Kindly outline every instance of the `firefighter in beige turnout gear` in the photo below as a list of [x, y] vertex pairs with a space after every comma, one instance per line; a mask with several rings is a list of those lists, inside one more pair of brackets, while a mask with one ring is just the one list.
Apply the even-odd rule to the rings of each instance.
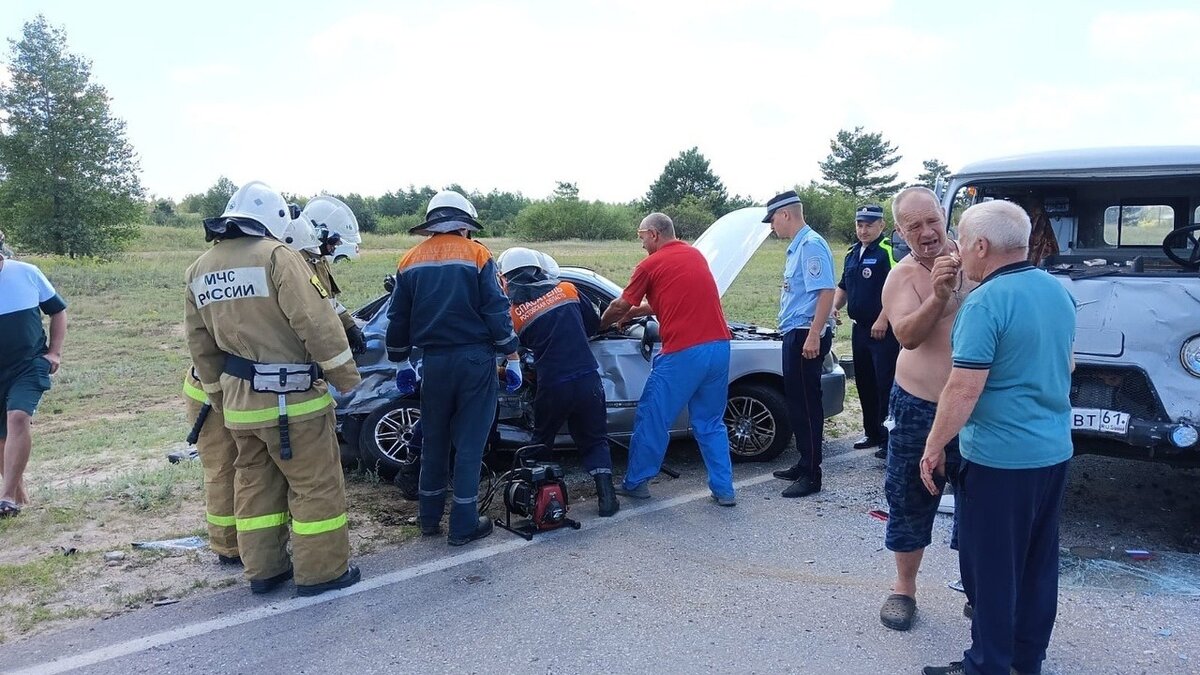
[[[189, 367], [184, 375], [183, 386], [189, 427], [196, 434], [194, 442], [204, 473], [204, 487], [206, 507], [206, 521], [210, 547], [218, 556], [219, 561], [224, 564], [240, 564], [234, 505], [234, 464], [238, 450], [225, 424], [219, 405], [212, 405], [193, 368]], [[195, 428], [202, 413], [206, 418]], [[203, 413], [207, 403], [210, 407]], [[212, 397], [219, 397], [219, 392]]]
[[348, 206], [336, 198], [323, 195], [310, 200], [285, 236], [284, 242], [301, 252], [324, 288], [329, 292], [329, 301], [338, 315], [353, 353], [364, 353], [366, 349], [365, 336], [349, 311], [338, 299], [341, 290], [334, 279], [327, 256], [343, 239], [343, 232], [349, 232], [356, 244], [359, 239], [357, 220]]
[[[311, 595], [351, 585], [360, 579], [359, 569], [350, 563], [344, 484], [334, 426], [334, 404], [325, 380], [346, 392], [360, 381], [345, 335], [328, 301], [329, 293], [300, 256], [282, 242], [283, 233], [294, 217], [281, 196], [260, 182], [244, 185], [231, 199], [223, 216], [205, 221], [206, 238], [219, 240], [188, 269], [185, 318], [188, 346], [203, 389], [218, 406], [237, 446], [234, 511], [239, 548], [252, 591], [266, 593], [294, 575], [298, 595]], [[292, 535], [292, 563], [288, 559], [289, 521]]]

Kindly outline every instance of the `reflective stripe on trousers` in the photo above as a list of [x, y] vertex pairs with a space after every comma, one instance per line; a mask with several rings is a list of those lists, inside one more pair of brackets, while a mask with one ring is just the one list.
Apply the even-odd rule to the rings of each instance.
[[[235, 410], [226, 407], [223, 411], [226, 421], [239, 424], [269, 422], [277, 420], [279, 416], [279, 406], [274, 406], [267, 408], [252, 410]], [[327, 391], [324, 395], [308, 401], [287, 405], [286, 410], [288, 417], [297, 417], [314, 413], [333, 405], [334, 401], [331, 395]]]

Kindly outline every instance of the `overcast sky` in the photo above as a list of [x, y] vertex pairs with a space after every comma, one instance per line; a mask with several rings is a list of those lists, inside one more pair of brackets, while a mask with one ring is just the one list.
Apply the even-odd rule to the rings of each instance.
[[379, 194], [408, 184], [514, 190], [535, 198], [549, 195], [557, 180], [577, 182], [582, 198], [624, 201], [641, 197], [669, 159], [697, 145], [732, 192], [764, 199], [781, 189], [816, 178], [835, 132], [859, 125], [882, 134], [902, 150], [901, 178], [913, 178], [924, 159], [937, 157], [954, 168], [979, 159], [1030, 151], [1092, 146], [1200, 143], [1200, 2], [1061, 1], [972, 3], [872, 0], [578, 0], [489, 2], [413, 1], [162, 2], [1, 0], [0, 33], [19, 38], [22, 24], [40, 12], [67, 31], [70, 49], [94, 61], [94, 78], [106, 87], [140, 157], [147, 192], [176, 198], [205, 189], [223, 173], [238, 183], [261, 178], [281, 191], [308, 194], [324, 191]]

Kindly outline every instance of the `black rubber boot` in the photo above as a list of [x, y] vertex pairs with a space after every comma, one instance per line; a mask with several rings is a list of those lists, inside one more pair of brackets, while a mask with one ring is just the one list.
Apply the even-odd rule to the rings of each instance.
[[418, 501], [419, 497], [418, 492], [418, 474], [407, 468], [403, 468], [394, 476], [393, 483], [399, 490], [403, 498], [407, 501]]
[[491, 534], [493, 530], [493, 525], [492, 521], [489, 517], [480, 515], [478, 519], [476, 529], [471, 533], [462, 537], [449, 536], [448, 541], [449, 545], [454, 546], [460, 546], [485, 537]]
[[619, 511], [620, 507], [620, 503], [616, 496], [611, 473], [599, 473], [594, 475], [594, 480], [596, 485], [599, 517], [610, 517]]
[[264, 594], [272, 591], [286, 581], [293, 578], [293, 568], [290, 566], [287, 570], [277, 575], [263, 579], [254, 579], [250, 580], [250, 587], [253, 594]]
[[305, 597], [318, 595], [328, 591], [346, 588], [355, 584], [361, 579], [361, 573], [358, 567], [353, 564], [349, 564], [347, 571], [340, 576], [330, 581], [318, 584], [308, 585], [297, 585], [296, 590], [298, 596]]

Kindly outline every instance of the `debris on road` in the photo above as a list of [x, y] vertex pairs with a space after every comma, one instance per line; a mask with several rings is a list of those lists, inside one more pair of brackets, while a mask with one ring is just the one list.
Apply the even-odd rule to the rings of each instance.
[[202, 548], [206, 546], [205, 540], [198, 536], [187, 537], [175, 539], [154, 541], [132, 542], [131, 547], [139, 549], [178, 550], [194, 550]]

